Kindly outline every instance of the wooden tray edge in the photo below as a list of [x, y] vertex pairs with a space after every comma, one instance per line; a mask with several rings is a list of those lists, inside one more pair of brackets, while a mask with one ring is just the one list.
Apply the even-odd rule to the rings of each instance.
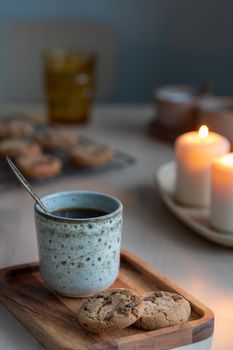
[[[203, 310], [204, 311], [203, 315], [200, 319], [204, 322], [214, 320], [214, 315], [213, 311], [204, 304], [194, 297], [175, 282], [160, 272], [140, 258], [128, 250], [122, 249], [121, 252], [121, 256], [123, 256], [125, 260], [129, 261], [130, 262], [140, 270], [143, 268], [144, 270], [148, 271], [150, 275], [157, 278], [161, 280], [164, 280], [167, 285], [169, 289], [171, 289], [175, 292], [182, 295], [183, 296], [190, 302], [192, 306], [196, 306], [199, 310]], [[193, 321], [189, 321], [188, 323], [192, 322], [192, 323], [201, 321], [199, 320], [195, 320]]]
[[[153, 338], [156, 337], [156, 343], [159, 337], [168, 336], [174, 336], [174, 333], [184, 333], [189, 331], [188, 337], [186, 333], [185, 343], [184, 339], [178, 340], [176, 346], [185, 345], [203, 340], [211, 336], [214, 330], [214, 315], [212, 311], [198, 300], [188, 293], [167, 277], [129, 251], [122, 249], [121, 254], [122, 258], [130, 263], [138, 269], [138, 271], [142, 271], [146, 272], [154, 278], [163, 280], [169, 289], [182, 295], [193, 305], [191, 306], [199, 309], [197, 310], [203, 311], [203, 316], [197, 320], [192, 320], [187, 322], [181, 326], [177, 326], [177, 325], [161, 329], [148, 332], [140, 334], [132, 335], [117, 340], [117, 345], [116, 349], [121, 347], [134, 346], [140, 340], [146, 339], [153, 342]], [[0, 269], [0, 291], [1, 289], [1, 282], [4, 283], [4, 280], [8, 273], [16, 270], [32, 268], [33, 270], [39, 266], [38, 262], [32, 262], [34, 263], [29, 263], [11, 266]], [[103, 343], [97, 343], [92, 349], [109, 349], [109, 347], [112, 343], [105, 342]], [[10, 312], [14, 311], [14, 315], [17, 319], [17, 310], [11, 310], [11, 307], [0, 294], [0, 299]], [[27, 324], [20, 319], [20, 321], [27, 329]], [[158, 349], [166, 349], [163, 347], [158, 347]], [[203, 331], [203, 326], [206, 329]]]

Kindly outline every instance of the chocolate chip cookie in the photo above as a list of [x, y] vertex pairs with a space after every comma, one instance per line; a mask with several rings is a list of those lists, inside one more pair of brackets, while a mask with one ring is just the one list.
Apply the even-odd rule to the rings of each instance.
[[36, 179], [49, 177], [54, 176], [60, 173], [62, 167], [62, 163], [60, 159], [52, 155], [42, 154], [40, 154], [36, 156], [24, 157], [19, 157], [16, 161], [17, 164], [20, 169], [26, 178], [31, 179]]
[[80, 324], [84, 329], [94, 333], [99, 333], [112, 330], [125, 328], [134, 323], [141, 316], [144, 309], [144, 304], [141, 297], [131, 290], [120, 288], [101, 292], [90, 298], [80, 307], [77, 317]]
[[161, 291], [157, 291], [146, 294], [143, 298], [145, 306], [144, 311], [142, 315], [135, 324], [139, 328], [147, 330], [152, 330], [161, 328], [177, 324], [188, 320], [191, 312], [191, 308], [189, 302], [181, 296], [177, 294], [168, 292]]
[[15, 138], [21, 138], [28, 135], [32, 134], [33, 130], [33, 126], [28, 122], [19, 120], [11, 120], [7, 121], [1, 121], [0, 124], [0, 139]]
[[77, 136], [72, 130], [59, 127], [51, 127], [47, 129], [39, 134], [38, 134], [36, 138], [39, 143], [44, 149], [49, 150], [65, 149], [75, 145], [77, 141]]
[[69, 154], [71, 162], [75, 165], [82, 168], [86, 168], [106, 165], [107, 164], [111, 162], [113, 158], [113, 153], [111, 149], [105, 146], [99, 146], [87, 144], [78, 144], [78, 145], [70, 150]]
[[26, 140], [16, 139], [7, 139], [0, 142], [0, 156], [7, 156], [11, 158], [16, 158], [22, 156], [33, 156], [37, 155], [41, 152], [41, 148], [38, 144], [34, 142], [30, 142]]

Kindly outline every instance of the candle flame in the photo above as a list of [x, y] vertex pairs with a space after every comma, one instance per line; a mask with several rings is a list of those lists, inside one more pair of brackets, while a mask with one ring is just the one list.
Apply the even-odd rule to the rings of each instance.
[[208, 137], [209, 131], [207, 126], [206, 125], [202, 125], [199, 130], [198, 133], [199, 138], [202, 139], [206, 139]]

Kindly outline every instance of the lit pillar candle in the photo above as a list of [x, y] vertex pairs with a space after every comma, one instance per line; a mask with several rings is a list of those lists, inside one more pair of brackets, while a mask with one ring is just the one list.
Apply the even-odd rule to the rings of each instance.
[[175, 146], [177, 169], [176, 188], [176, 200], [183, 205], [192, 206], [208, 206], [210, 202], [210, 174], [211, 164], [214, 158], [229, 152], [230, 148], [230, 144], [228, 140], [219, 134], [213, 132], [209, 132], [207, 126], [202, 126], [198, 132], [189, 132], [184, 134], [177, 138]]
[[213, 227], [219, 230], [228, 231], [233, 233], [233, 153], [229, 153], [225, 155], [214, 160], [212, 165], [211, 188], [211, 194], [210, 217], [210, 222]]

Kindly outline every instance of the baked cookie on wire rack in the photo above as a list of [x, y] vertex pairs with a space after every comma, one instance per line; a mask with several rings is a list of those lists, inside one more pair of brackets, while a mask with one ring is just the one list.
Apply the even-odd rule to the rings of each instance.
[[113, 151], [108, 147], [103, 145], [83, 144], [80, 143], [70, 149], [68, 154], [73, 165], [77, 166], [81, 168], [89, 168], [93, 167], [102, 166], [110, 163], [113, 159]]
[[66, 149], [72, 147], [73, 145], [74, 147], [77, 142], [78, 137], [77, 136], [73, 130], [64, 128], [62, 127], [50, 127], [45, 130], [37, 134], [36, 139], [44, 150], [53, 150]]
[[52, 155], [44, 154], [38, 154], [40, 155], [24, 157], [20, 157], [16, 159], [16, 163], [19, 168], [27, 179], [31, 179], [31, 180], [51, 177], [57, 175], [61, 172], [62, 167], [62, 163], [60, 159], [57, 157]]
[[0, 121], [0, 139], [17, 138], [22, 138], [28, 136], [32, 134], [34, 129], [31, 123], [26, 121], [20, 120], [3, 120], [5, 121]]
[[38, 143], [35, 142], [22, 139], [7, 139], [0, 142], [0, 156], [7, 156], [14, 159], [19, 157], [22, 156], [33, 156], [37, 155], [41, 153], [41, 148]]

